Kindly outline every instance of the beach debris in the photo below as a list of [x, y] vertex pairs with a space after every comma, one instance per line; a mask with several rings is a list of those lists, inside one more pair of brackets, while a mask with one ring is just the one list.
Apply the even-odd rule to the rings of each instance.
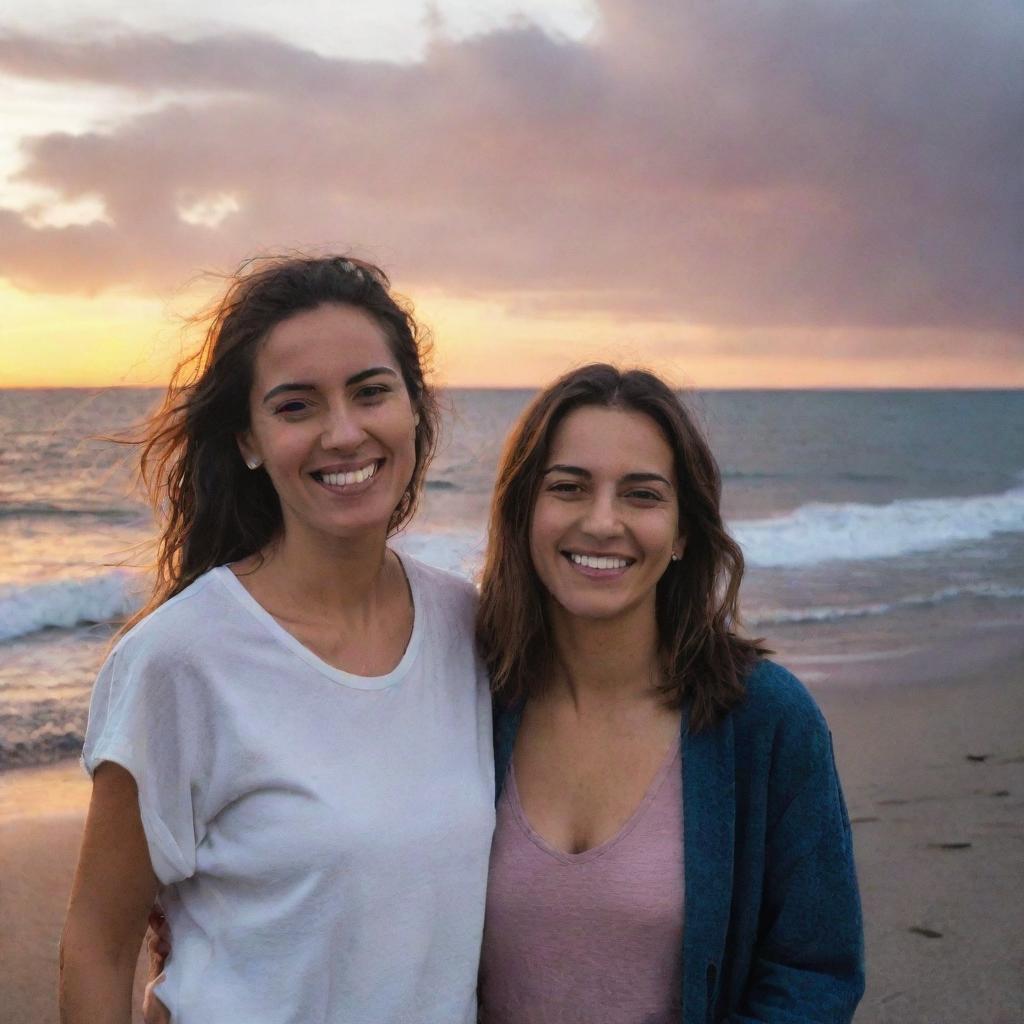
[[855, 824], [877, 822], [880, 820], [877, 816], [863, 816], [859, 817], [855, 817], [851, 818], [851, 824]]
[[1009, 790], [1000, 790], [992, 791], [989, 795], [993, 797], [1008, 797], [1011, 795]]
[[900, 990], [895, 992], [890, 993], [879, 1000], [880, 1004], [884, 1005], [904, 996], [904, 992]]
[[929, 928], [918, 926], [912, 926], [907, 930], [911, 933], [917, 934], [930, 939], [935, 939], [943, 937], [942, 933]]
[[991, 754], [972, 754], [968, 753], [966, 756], [966, 760], [979, 763], [984, 762], [990, 758]]
[[973, 844], [970, 842], [940, 842], [938, 843], [929, 843], [927, 847], [933, 849], [952, 850], [959, 850], [971, 848]]
[[902, 806], [904, 805], [938, 801], [949, 799], [947, 796], [925, 795], [919, 797], [899, 798], [891, 798], [875, 801], [876, 806]]

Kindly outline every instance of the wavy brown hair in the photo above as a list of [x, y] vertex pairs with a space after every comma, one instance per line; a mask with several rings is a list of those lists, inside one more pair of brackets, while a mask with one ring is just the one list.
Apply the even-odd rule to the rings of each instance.
[[333, 303], [364, 310], [384, 331], [419, 419], [415, 432], [415, 471], [389, 523], [389, 535], [401, 529], [413, 514], [437, 440], [440, 419], [436, 397], [424, 376], [430, 341], [414, 320], [411, 305], [391, 292], [389, 277], [378, 266], [349, 256], [286, 256], [249, 259], [230, 277], [223, 297], [199, 322], [206, 324], [204, 341], [198, 351], [178, 365], [160, 409], [148, 421], [141, 440], [140, 475], [160, 524], [153, 589], [148, 605], [126, 624], [125, 630], [213, 567], [257, 554], [280, 533], [283, 521], [279, 499], [266, 472], [245, 467], [235, 436], [249, 427], [249, 399], [256, 356], [264, 339], [276, 325], [298, 313]]
[[657, 623], [666, 672], [660, 688], [668, 706], [689, 708], [689, 724], [695, 731], [712, 725], [742, 699], [746, 673], [767, 650], [757, 641], [738, 635], [738, 596], [744, 565], [742, 551], [726, 531], [720, 511], [721, 479], [715, 459], [695, 420], [669, 386], [654, 374], [640, 369], [620, 370], [608, 364], [591, 364], [569, 372], [540, 393], [522, 415], [506, 442], [492, 499], [488, 545], [482, 577], [477, 639], [498, 700], [512, 704], [537, 693], [550, 677], [554, 653], [550, 622], [546, 614], [547, 594], [531, 562], [529, 539], [533, 511], [555, 432], [568, 414], [582, 407], [593, 406], [639, 412], [656, 423], [672, 452], [677, 479], [680, 528], [687, 542], [682, 559], [671, 564], [656, 586]]

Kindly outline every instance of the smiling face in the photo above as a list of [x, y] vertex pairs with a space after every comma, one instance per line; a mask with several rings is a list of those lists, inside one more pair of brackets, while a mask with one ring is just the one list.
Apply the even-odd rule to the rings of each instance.
[[568, 414], [555, 431], [533, 510], [530, 532], [530, 554], [537, 574], [557, 608], [571, 616], [589, 619], [615, 619], [631, 615], [654, 616], [657, 582], [669, 566], [673, 554], [682, 555], [684, 543], [680, 533], [676, 475], [671, 451], [656, 423], [646, 415], [625, 409], [586, 405]]
[[371, 316], [356, 307], [328, 303], [289, 317], [272, 328], [255, 358], [253, 386], [250, 395], [250, 428], [237, 438], [244, 461], [260, 460], [280, 499], [285, 532], [303, 530], [332, 537], [355, 538], [365, 534], [386, 533], [392, 515], [412, 477], [415, 465], [415, 416], [403, 378], [384, 331]]

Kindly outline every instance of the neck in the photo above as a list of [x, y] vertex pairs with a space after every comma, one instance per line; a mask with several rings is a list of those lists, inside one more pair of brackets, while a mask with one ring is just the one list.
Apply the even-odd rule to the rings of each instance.
[[574, 617], [552, 603], [549, 612], [553, 629], [555, 660], [550, 691], [553, 696], [570, 699], [578, 711], [584, 707], [650, 700], [657, 695], [656, 687], [662, 675], [657, 626], [653, 606], [616, 619], [598, 620]]
[[331, 619], [364, 609], [372, 602], [386, 572], [386, 530], [353, 538], [339, 538], [286, 529], [280, 538], [264, 551], [264, 561], [256, 570], [265, 583], [291, 607], [303, 608], [306, 617]]

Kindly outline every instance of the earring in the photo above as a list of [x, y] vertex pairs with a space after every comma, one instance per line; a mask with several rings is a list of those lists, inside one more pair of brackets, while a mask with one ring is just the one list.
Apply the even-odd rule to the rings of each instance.
[[250, 470], [254, 470], [258, 468], [262, 465], [262, 458], [254, 457], [246, 461], [246, 465]]
[[420, 415], [418, 412], [414, 414], [414, 426], [417, 427], [419, 426], [421, 419]]
[[680, 558], [679, 554], [675, 552], [672, 552], [671, 557], [671, 562], [678, 562]]

